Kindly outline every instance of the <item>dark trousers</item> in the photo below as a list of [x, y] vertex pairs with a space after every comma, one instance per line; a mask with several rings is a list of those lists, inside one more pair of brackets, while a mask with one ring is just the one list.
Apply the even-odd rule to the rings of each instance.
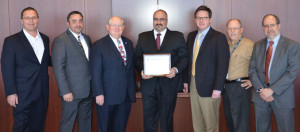
[[271, 124], [270, 126], [271, 120], [271, 116], [272, 110], [275, 117], [278, 130], [278, 132], [295, 132], [294, 113], [294, 108], [277, 108], [274, 104], [274, 100], [273, 102], [265, 104], [259, 103], [254, 103], [255, 114], [256, 122], [256, 132], [270, 132], [271, 130]]
[[62, 132], [73, 132], [73, 130], [76, 118], [77, 118], [78, 124], [78, 131], [81, 132], [91, 132], [91, 126], [92, 104], [92, 98], [90, 97], [79, 99], [73, 99], [73, 101], [71, 102], [65, 102], [61, 96], [62, 104], [62, 113], [61, 118], [59, 131]]
[[129, 100], [128, 96], [127, 96], [124, 103], [115, 105], [106, 105], [100, 106], [96, 104], [97, 113], [98, 127], [98, 132], [125, 132], [127, 124], [131, 109], [131, 103]]
[[158, 122], [159, 120], [160, 122], [161, 132], [173, 132], [173, 116], [174, 110], [176, 105], [177, 93], [164, 93], [162, 92], [162, 88], [159, 83], [159, 79], [157, 79], [156, 85], [154, 90], [153, 93], [144, 93], [142, 89], [142, 94], [143, 98], [142, 100], [143, 104], [144, 122], [144, 132], [157, 132]]
[[251, 88], [250, 88], [246, 90], [245, 88], [241, 87], [241, 82], [234, 82], [232, 83], [226, 83], [223, 98], [224, 100], [223, 105], [224, 103], [224, 108], [228, 132], [250, 132], [250, 106], [251, 92]]
[[44, 130], [46, 117], [48, 102], [48, 98], [39, 97], [38, 99], [29, 101], [24, 101], [19, 99], [19, 104], [14, 108], [13, 109], [14, 123], [13, 128], [13, 132], [43, 132]]

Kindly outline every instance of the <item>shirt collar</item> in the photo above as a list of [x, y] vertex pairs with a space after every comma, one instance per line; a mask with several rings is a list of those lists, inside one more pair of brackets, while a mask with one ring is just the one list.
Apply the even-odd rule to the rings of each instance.
[[39, 33], [37, 29], [37, 35], [38, 36], [34, 37], [30, 34], [24, 29], [23, 30], [23, 31], [26, 37], [28, 38], [35, 39], [39, 39], [40, 38], [40, 34]]
[[201, 33], [202, 33], [202, 36], [206, 36], [206, 35], [211, 27], [210, 26], [201, 32], [198, 30], [198, 34]]
[[[277, 45], [281, 36], [280, 33], [278, 36], [274, 38], [273, 43], [274, 41], [274, 45]], [[272, 40], [267, 39], [268, 44], [270, 44], [268, 43]]]
[[166, 34], [167, 28], [165, 29], [161, 32], [159, 32], [154, 29], [154, 33], [155, 35], [159, 33], [162, 35], [160, 36], [164, 36]]
[[78, 35], [75, 33], [69, 28], [69, 31], [73, 34], [76, 39], [78, 39], [78, 36], [82, 37], [80, 36], [82, 36], [81, 31], [79, 35]]

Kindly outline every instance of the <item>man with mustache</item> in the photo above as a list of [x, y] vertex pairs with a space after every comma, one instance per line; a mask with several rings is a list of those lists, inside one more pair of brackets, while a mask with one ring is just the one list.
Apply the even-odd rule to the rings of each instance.
[[91, 77], [88, 64], [89, 60], [89, 53], [91, 45], [90, 37], [82, 33], [84, 23], [82, 14], [78, 11], [73, 11], [68, 14], [67, 19], [67, 24], [69, 29], [60, 35], [55, 38], [52, 47], [52, 58], [53, 68], [57, 83], [59, 91], [59, 96], [61, 96], [62, 110], [59, 132], [72, 132], [74, 127], [75, 120], [78, 119], [78, 124], [79, 132], [91, 132], [91, 124], [92, 102], [90, 85]]
[[294, 113], [295, 102], [294, 91], [294, 82], [297, 76], [299, 67], [299, 43], [287, 38], [280, 34], [280, 27], [281, 27], [279, 18], [273, 14], [268, 14], [263, 17], [262, 23], [262, 27], [265, 34], [267, 37], [255, 43], [253, 50], [252, 57], [250, 63], [249, 76], [252, 83], [254, 91], [252, 99], [254, 103], [255, 116], [256, 122], [256, 132], [270, 132], [271, 130], [270, 124], [271, 120], [271, 111], [275, 116], [278, 132], [295, 132]]
[[[136, 68], [139, 73], [141, 73], [141, 90], [143, 98], [144, 127], [144, 132], [157, 132], [158, 122], [160, 122], [161, 132], [173, 132], [173, 115], [176, 103], [177, 96], [177, 92], [183, 88], [181, 75], [183, 70], [187, 65], [188, 61], [188, 54], [184, 38], [182, 33], [176, 31], [172, 31], [167, 28], [168, 19], [167, 14], [164, 10], [156, 10], [153, 16], [153, 24], [154, 30], [149, 31], [139, 34], [138, 40], [135, 53], [136, 53]], [[145, 75], [143, 71], [144, 70], [143, 61], [143, 54], [153, 54], [156, 53], [171, 53], [171, 69], [169, 74], [163, 77], [156, 77], [149, 75]]]
[[250, 107], [251, 89], [250, 89], [252, 85], [250, 79], [249, 81], [248, 73], [250, 60], [254, 43], [250, 40], [244, 37], [243, 36], [243, 29], [241, 21], [238, 19], [232, 19], [227, 22], [226, 30], [228, 37], [230, 41], [228, 42], [230, 50], [230, 58], [228, 72], [226, 79], [226, 82], [223, 97], [224, 110], [225, 112], [227, 127], [229, 132], [250, 132]]

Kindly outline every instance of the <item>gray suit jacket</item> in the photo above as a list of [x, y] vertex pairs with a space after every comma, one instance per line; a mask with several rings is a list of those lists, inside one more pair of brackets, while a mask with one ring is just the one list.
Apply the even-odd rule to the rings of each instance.
[[[59, 90], [59, 95], [62, 96], [68, 93], [72, 93], [75, 100], [76, 99], [85, 98], [89, 96], [90, 92], [90, 84], [91, 76], [89, 71], [88, 60], [86, 57], [77, 40], [73, 35], [68, 28], [68, 30], [55, 38], [52, 47], [52, 60], [53, 68]], [[90, 37], [82, 33], [87, 43], [90, 51], [91, 43]]]
[[[294, 82], [297, 76], [299, 65], [299, 44], [296, 42], [285, 37], [281, 35], [274, 56], [271, 66], [270, 73], [270, 87], [274, 92], [273, 94], [274, 100], [273, 102], [277, 108], [295, 108], [294, 89]], [[259, 93], [255, 92], [258, 89], [262, 88], [267, 88], [265, 81], [265, 66], [266, 50], [267, 38], [265, 38], [255, 43], [252, 56], [250, 63], [249, 75], [253, 85], [254, 91], [252, 99], [253, 103], [261, 103], [265, 104], [268, 103], [261, 99]]]

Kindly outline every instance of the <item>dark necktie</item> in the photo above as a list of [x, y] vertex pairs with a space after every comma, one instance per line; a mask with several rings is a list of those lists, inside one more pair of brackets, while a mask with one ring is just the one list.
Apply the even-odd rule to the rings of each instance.
[[83, 46], [81, 42], [80, 36], [78, 36], [78, 42], [84, 53], [84, 49]]
[[160, 50], [160, 38], [161, 34], [159, 32], [157, 35], [156, 41], [157, 49]]
[[267, 50], [266, 56], [265, 69], [265, 76], [266, 84], [270, 83], [269, 82], [269, 71], [270, 61], [272, 56], [273, 46], [271, 46], [275, 43], [273, 41], [269, 41], [269, 46]]

